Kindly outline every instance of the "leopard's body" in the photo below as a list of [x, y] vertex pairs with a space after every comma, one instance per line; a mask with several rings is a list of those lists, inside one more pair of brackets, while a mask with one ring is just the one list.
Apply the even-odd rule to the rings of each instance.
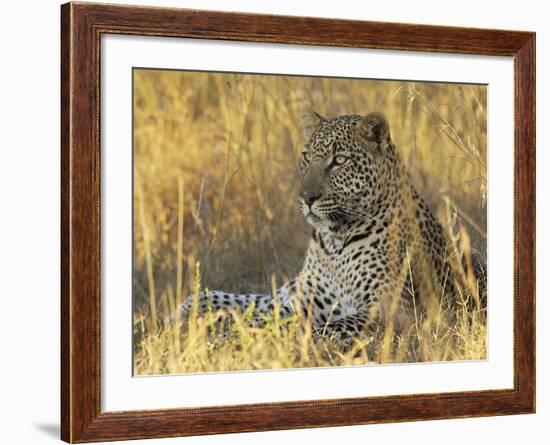
[[[366, 116], [350, 115], [326, 119], [309, 110], [304, 113], [303, 124], [307, 139], [300, 163], [302, 182], [299, 201], [303, 214], [314, 229], [301, 273], [276, 291], [276, 295], [238, 294], [215, 290], [200, 294], [199, 308], [203, 309], [246, 308], [253, 304], [256, 321], [261, 324], [264, 317], [279, 304], [281, 317], [289, 316], [299, 307], [305, 311], [311, 307], [313, 323], [317, 330], [344, 340], [356, 338], [369, 327], [395, 314], [405, 316], [429, 294], [442, 296], [452, 294], [451, 270], [448, 262], [449, 248], [441, 226], [415, 189], [391, 139], [387, 120], [382, 114], [372, 113]], [[192, 296], [183, 304], [183, 312], [188, 313], [192, 300]]]

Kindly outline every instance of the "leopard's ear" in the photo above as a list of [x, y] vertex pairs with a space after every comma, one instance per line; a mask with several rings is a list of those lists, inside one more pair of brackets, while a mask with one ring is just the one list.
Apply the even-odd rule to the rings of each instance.
[[306, 140], [308, 140], [316, 129], [321, 125], [325, 118], [320, 115], [314, 111], [308, 106], [304, 106], [301, 111], [301, 120], [303, 133]]
[[381, 149], [387, 146], [390, 141], [390, 133], [389, 124], [384, 114], [377, 112], [372, 112], [360, 120], [357, 125], [356, 128], [357, 135], [362, 139], [368, 142], [375, 142]]

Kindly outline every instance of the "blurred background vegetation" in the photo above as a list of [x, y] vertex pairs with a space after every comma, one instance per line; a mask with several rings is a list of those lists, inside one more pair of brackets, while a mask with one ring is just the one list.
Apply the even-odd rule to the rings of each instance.
[[[299, 272], [311, 231], [298, 210], [297, 193], [300, 182], [298, 159], [304, 141], [300, 125], [300, 109], [306, 104], [325, 117], [379, 111], [385, 113], [390, 123], [391, 134], [417, 188], [452, 233], [458, 233], [458, 226], [466, 229], [476, 250], [486, 255], [486, 86], [472, 85], [332, 78], [214, 73], [135, 69], [134, 75], [134, 348], [137, 373], [152, 373], [212, 370], [209, 366], [182, 364], [166, 367], [166, 350], [177, 348], [181, 352], [183, 337], [174, 342], [178, 332], [161, 341], [159, 323], [199, 283], [195, 264], [200, 263], [200, 284], [203, 288], [242, 292], [270, 292], [273, 279], [279, 284]], [[268, 362], [228, 365], [226, 357], [224, 369], [245, 369], [277, 366]], [[485, 355], [485, 340], [482, 335], [474, 348], [479, 358]], [[453, 359], [470, 355], [457, 353]]]

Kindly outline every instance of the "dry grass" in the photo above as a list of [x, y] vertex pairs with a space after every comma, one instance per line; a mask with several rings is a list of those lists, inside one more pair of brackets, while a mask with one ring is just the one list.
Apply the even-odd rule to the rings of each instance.
[[[344, 354], [327, 339], [314, 339], [306, 319], [270, 320], [265, 329], [248, 326], [245, 314], [235, 314], [228, 335], [223, 340], [214, 332], [228, 315], [214, 312], [192, 318], [190, 326], [183, 329], [179, 322], [165, 325], [161, 322], [187, 294], [197, 289], [223, 289], [235, 292], [270, 292], [274, 282], [280, 284], [299, 271], [311, 232], [298, 211], [296, 198], [300, 180], [297, 163], [303, 141], [299, 124], [299, 109], [306, 103], [325, 116], [383, 111], [389, 119], [393, 138], [416, 185], [458, 245], [472, 245], [485, 256], [486, 233], [486, 89], [482, 86], [316, 78], [141, 70], [134, 71], [134, 317], [134, 373], [151, 374], [344, 365], [372, 363], [482, 359], [486, 357], [486, 327], [481, 313], [459, 305], [454, 321], [444, 327], [420, 315], [409, 331], [399, 333], [382, 328]], [[457, 272], [463, 289], [474, 285], [466, 270]]]

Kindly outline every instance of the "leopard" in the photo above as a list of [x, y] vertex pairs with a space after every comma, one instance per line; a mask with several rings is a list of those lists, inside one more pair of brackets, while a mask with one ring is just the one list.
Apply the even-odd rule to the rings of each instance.
[[298, 163], [301, 180], [297, 204], [311, 228], [311, 236], [301, 270], [296, 276], [270, 293], [239, 294], [218, 290], [212, 290], [189, 296], [178, 310], [178, 316], [188, 317], [194, 300], [200, 310], [252, 310], [252, 321], [260, 327], [275, 310], [281, 318], [291, 317], [299, 311], [310, 316], [314, 331], [333, 338], [346, 345], [388, 321], [390, 317], [401, 325], [411, 319], [413, 313], [426, 308], [452, 304], [455, 282], [451, 260], [453, 252], [444, 230], [427, 203], [417, 191], [392, 139], [388, 120], [383, 112], [373, 111], [364, 115], [354, 114], [326, 118], [306, 106], [301, 113], [304, 142]]

